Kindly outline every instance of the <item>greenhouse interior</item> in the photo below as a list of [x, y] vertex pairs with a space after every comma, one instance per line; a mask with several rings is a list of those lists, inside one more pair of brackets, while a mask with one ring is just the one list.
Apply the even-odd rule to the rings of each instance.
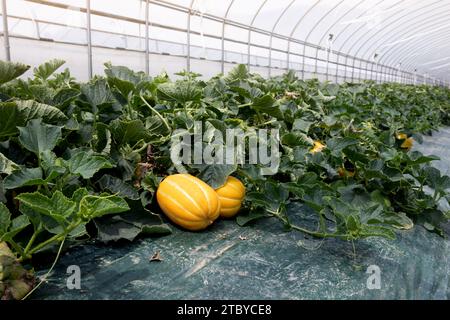
[[266, 300], [259, 314], [271, 314], [270, 300], [450, 300], [450, 0], [67, 0], [1, 0], [0, 87], [0, 300]]

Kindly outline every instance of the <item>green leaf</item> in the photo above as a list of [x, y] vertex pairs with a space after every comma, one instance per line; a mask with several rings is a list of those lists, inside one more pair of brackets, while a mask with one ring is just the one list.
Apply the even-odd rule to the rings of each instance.
[[52, 100], [52, 104], [57, 106], [60, 108], [67, 107], [74, 99], [80, 95], [80, 91], [76, 89], [72, 88], [64, 88], [66, 87], [59, 89], [53, 97]]
[[0, 138], [7, 137], [18, 133], [17, 127], [25, 125], [30, 119], [41, 119], [45, 122], [50, 123], [56, 123], [67, 120], [67, 117], [58, 109], [52, 106], [36, 102], [31, 100], [19, 101], [3, 103], [0, 103]]
[[292, 132], [284, 134], [281, 138], [281, 143], [290, 147], [303, 146], [307, 147], [311, 147], [314, 143], [314, 141], [309, 137], [305, 134], [301, 132], [295, 131], [296, 132]]
[[301, 131], [307, 134], [313, 122], [302, 120], [304, 119], [295, 119], [292, 130], [296, 130]]
[[82, 198], [80, 204], [79, 215], [85, 219], [90, 220], [88, 219], [97, 218], [107, 214], [111, 214], [124, 212], [130, 210], [130, 209], [126, 201], [120, 197], [113, 195], [103, 195], [97, 196], [91, 195], [87, 195]]
[[33, 70], [34, 72], [34, 76], [43, 80], [47, 80], [55, 71], [65, 63], [65, 61], [60, 59], [54, 59], [49, 61], [42, 64]]
[[118, 145], [122, 145], [126, 144], [133, 145], [140, 140], [143, 139], [145, 140], [147, 138], [147, 134], [146, 130], [142, 121], [138, 119], [129, 121], [116, 119], [111, 122], [109, 127], [112, 135], [114, 139]]
[[5, 234], [9, 228], [9, 227], [11, 223], [11, 214], [5, 204], [1, 203], [0, 204], [0, 239], [2, 238], [3, 234]]
[[10, 174], [15, 170], [19, 169], [19, 167], [17, 164], [10, 160], [6, 157], [0, 151], [0, 173]]
[[239, 226], [244, 226], [250, 223], [263, 218], [272, 217], [263, 210], [256, 209], [251, 211], [247, 214], [240, 214], [236, 217], [236, 221]]
[[19, 127], [19, 140], [23, 146], [28, 150], [33, 152], [39, 156], [43, 151], [53, 150], [61, 136], [61, 129], [62, 127], [45, 124], [42, 123], [41, 119], [34, 119], [29, 121], [26, 127]]
[[266, 95], [254, 99], [253, 103], [251, 106], [251, 108], [259, 112], [267, 114], [274, 117], [278, 119], [282, 119], [283, 115], [279, 107], [275, 103], [276, 101], [271, 95], [267, 94]]
[[164, 83], [160, 84], [157, 88], [157, 96], [159, 100], [170, 102], [176, 102], [182, 104], [191, 101], [197, 102], [201, 99], [202, 92], [198, 86], [194, 82], [190, 81], [178, 81], [174, 83]]
[[[100, 106], [104, 104], [109, 104], [113, 103], [114, 99], [105, 79], [98, 79], [91, 83], [85, 84], [80, 87], [81, 91], [88, 103], [96, 109]], [[95, 110], [96, 112], [99, 110]]]
[[125, 197], [132, 200], [136, 200], [140, 199], [139, 194], [137, 189], [131, 185], [116, 177], [109, 175], [103, 175], [101, 179], [97, 182], [102, 190], [107, 190], [120, 196]]
[[8, 232], [4, 233], [0, 238], [0, 241], [8, 241], [12, 239], [19, 233], [31, 224], [27, 216], [23, 215], [20, 215], [13, 219], [12, 218], [9, 228]]
[[112, 168], [113, 166], [108, 160], [101, 156], [94, 155], [91, 153], [80, 150], [73, 154], [70, 159], [66, 161], [69, 171], [73, 174], [77, 174], [81, 175], [84, 179], [88, 179], [93, 177], [93, 175], [102, 169], [107, 168]]
[[328, 150], [330, 150], [333, 156], [339, 157], [341, 154], [342, 150], [350, 146], [358, 144], [358, 140], [353, 138], [346, 137], [342, 138], [338, 137], [333, 137], [335, 138], [328, 139], [326, 143]]
[[50, 217], [63, 224], [67, 223], [66, 218], [70, 217], [74, 212], [76, 207], [76, 203], [65, 196], [59, 191], [53, 192], [52, 198], [48, 198], [48, 197], [38, 192], [30, 193], [23, 193], [16, 196], [16, 199], [30, 208], [42, 214]]
[[162, 120], [157, 116], [150, 116], [152, 117], [147, 117], [145, 123], [145, 133], [146, 131], [145, 139], [149, 141], [156, 140], [161, 137], [167, 136], [170, 132]]
[[280, 208], [286, 204], [289, 196], [289, 192], [285, 185], [281, 184], [277, 184], [273, 182], [265, 182], [261, 190], [257, 191], [247, 192], [245, 199], [250, 202], [253, 206], [257, 206], [272, 211], [272, 213], [277, 212]]
[[249, 74], [246, 65], [242, 64], [239, 64], [231, 70], [228, 74], [225, 79], [230, 82], [238, 80], [244, 80], [248, 78], [249, 76]]
[[428, 156], [421, 155], [423, 154], [417, 151], [414, 151], [409, 154], [409, 156], [410, 160], [408, 161], [410, 165], [417, 165], [427, 163], [438, 160], [440, 160], [440, 158], [436, 156], [432, 155]]
[[30, 66], [21, 63], [17, 63], [2, 61], [0, 59], [0, 85], [1, 85], [15, 79], [27, 71], [30, 67]]
[[42, 169], [38, 167], [39, 168], [26, 168], [19, 170], [15, 171], [11, 174], [6, 177], [4, 181], [4, 189], [14, 189], [26, 186], [41, 185], [47, 183], [43, 178], [43, 174]]
[[205, 164], [201, 165], [192, 166], [200, 170], [198, 177], [199, 178], [208, 184], [214, 189], [217, 189], [224, 185], [229, 175], [230, 175], [237, 170], [237, 165], [214, 164], [208, 165]]
[[143, 207], [141, 201], [129, 201], [131, 212], [122, 215], [106, 216], [95, 219], [95, 224], [98, 230], [98, 239], [103, 242], [116, 241], [122, 239], [133, 241], [138, 235], [164, 235], [172, 233], [171, 229], [168, 225], [163, 223], [159, 215], [153, 213]]
[[130, 92], [134, 91], [136, 87], [143, 77], [141, 74], [138, 74], [128, 68], [124, 66], [113, 66], [109, 63], [105, 63], [106, 68], [105, 73], [108, 79], [108, 83], [109, 83], [111, 87], [115, 87], [121, 93], [124, 98], [128, 98]]

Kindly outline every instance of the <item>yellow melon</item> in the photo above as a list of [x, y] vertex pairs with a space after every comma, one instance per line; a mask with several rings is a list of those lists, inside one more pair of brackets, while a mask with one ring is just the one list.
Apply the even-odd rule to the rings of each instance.
[[220, 212], [220, 216], [226, 218], [230, 218], [237, 214], [241, 207], [242, 202], [245, 196], [245, 188], [241, 181], [234, 177], [230, 176], [224, 185], [215, 190], [219, 197], [221, 208]]
[[220, 202], [217, 193], [207, 184], [201, 180], [189, 174], [176, 174], [166, 177], [160, 184], [156, 194], [158, 203], [161, 209], [168, 217], [174, 223], [186, 229], [193, 231], [201, 230], [206, 228], [218, 218], [220, 210]]

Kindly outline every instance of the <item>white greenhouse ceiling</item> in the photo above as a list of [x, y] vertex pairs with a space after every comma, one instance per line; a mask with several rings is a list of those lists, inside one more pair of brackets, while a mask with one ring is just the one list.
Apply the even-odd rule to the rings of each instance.
[[[449, 85], [450, 76], [450, 0], [219, 0], [48, 0], [6, 0], [9, 37], [85, 45], [89, 42], [94, 47], [101, 47], [187, 57], [187, 68], [191, 68], [191, 59], [221, 62], [223, 72], [225, 63], [243, 63], [259, 67], [268, 67], [269, 75], [280, 70], [292, 69], [305, 73], [327, 75], [327, 79], [376, 77], [380, 72], [411, 79], [418, 76]], [[89, 12], [90, 26], [88, 22], [87, 12]]]

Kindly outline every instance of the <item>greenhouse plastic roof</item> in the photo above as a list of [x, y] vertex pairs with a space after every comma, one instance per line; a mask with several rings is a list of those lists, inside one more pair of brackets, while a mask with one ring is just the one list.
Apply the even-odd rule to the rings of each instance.
[[[149, 26], [147, 30], [151, 38], [171, 43], [172, 47], [165, 50], [176, 54], [207, 55], [206, 59], [224, 60], [224, 51], [245, 54], [250, 62], [250, 54], [267, 57], [269, 66], [276, 65], [274, 61], [281, 60], [280, 68], [297, 62], [305, 64], [305, 56], [340, 63], [347, 63], [348, 56], [364, 60], [351, 60], [351, 64], [375, 63], [441, 80], [450, 81], [450, 1], [446, 0], [223, 0], [131, 0], [124, 1], [97, 0], [6, 0], [10, 21], [10, 33], [30, 37], [86, 43], [86, 12], [88, 7], [91, 14], [92, 42], [120, 48], [143, 50], [145, 46], [141, 40], [145, 33], [146, 21]], [[211, 49], [209, 54], [193, 52], [194, 46]]]

